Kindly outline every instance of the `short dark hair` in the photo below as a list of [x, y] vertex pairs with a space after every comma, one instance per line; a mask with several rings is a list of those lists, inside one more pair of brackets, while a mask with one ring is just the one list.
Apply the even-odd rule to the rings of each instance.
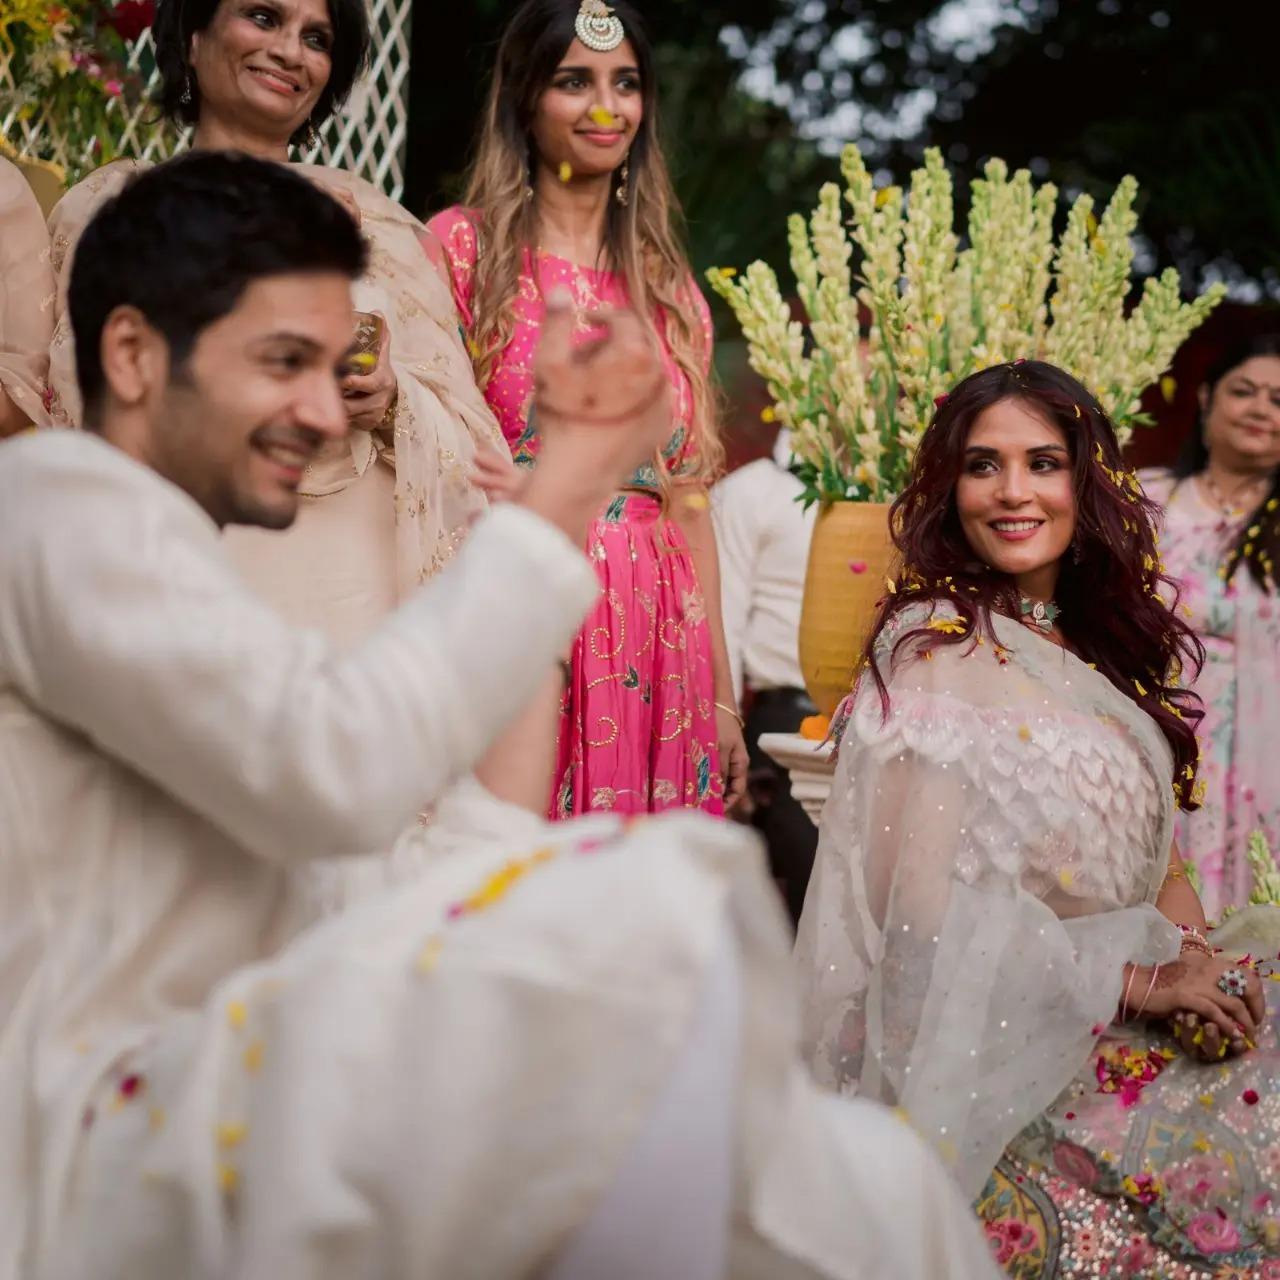
[[[222, 0], [157, 0], [152, 28], [157, 68], [162, 79], [154, 98], [166, 118], [188, 125], [197, 124], [200, 110], [200, 90], [190, 66], [189, 51], [193, 35], [209, 27]], [[309, 119], [290, 139], [297, 146], [304, 142], [308, 128], [319, 128], [345, 101], [369, 61], [371, 34], [364, 0], [326, 0], [333, 31], [330, 77]]]
[[353, 218], [340, 203], [285, 165], [230, 153], [197, 151], [160, 165], [129, 182], [120, 193], [103, 204], [86, 228], [75, 250], [67, 300], [74, 334], [78, 380], [86, 417], [98, 406], [105, 385], [100, 352], [101, 332], [110, 313], [120, 306], [135, 306], [167, 340], [175, 367], [184, 363], [201, 331], [231, 311], [252, 281], [267, 276], [304, 272], [336, 272], [355, 280], [366, 268], [367, 249]]

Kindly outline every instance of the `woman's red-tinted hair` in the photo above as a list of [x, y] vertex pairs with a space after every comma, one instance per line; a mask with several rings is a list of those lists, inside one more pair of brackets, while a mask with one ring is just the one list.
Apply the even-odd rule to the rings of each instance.
[[891, 509], [891, 528], [903, 563], [893, 591], [883, 601], [864, 655], [887, 712], [890, 693], [873, 655], [877, 636], [899, 611], [924, 598], [946, 598], [968, 625], [965, 634], [914, 628], [898, 639], [894, 653], [908, 642], [923, 653], [942, 644], [973, 644], [983, 633], [995, 642], [989, 617], [993, 610], [1017, 618], [1021, 596], [1012, 579], [980, 563], [962, 531], [954, 497], [971, 428], [982, 411], [1003, 400], [1020, 400], [1063, 430], [1071, 451], [1078, 524], [1073, 549], [1062, 559], [1055, 598], [1062, 612], [1057, 623], [1071, 651], [1098, 670], [1158, 723], [1174, 754], [1174, 789], [1182, 808], [1194, 808], [1198, 749], [1194, 730], [1203, 713], [1196, 697], [1180, 686], [1181, 671], [1197, 672], [1205, 657], [1202, 645], [1177, 610], [1177, 590], [1160, 565], [1155, 533], [1159, 508], [1146, 498], [1121, 455], [1114, 428], [1096, 399], [1073, 376], [1041, 361], [1021, 361], [987, 368], [964, 379], [939, 405], [919, 445], [910, 482]]

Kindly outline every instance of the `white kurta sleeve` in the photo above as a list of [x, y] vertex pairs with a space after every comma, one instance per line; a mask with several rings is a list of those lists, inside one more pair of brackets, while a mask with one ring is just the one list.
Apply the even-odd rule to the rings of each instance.
[[93, 437], [58, 435], [9, 443], [0, 472], [0, 674], [32, 705], [155, 782], [255, 854], [275, 860], [371, 852], [385, 847], [455, 778], [468, 770], [537, 687], [575, 632], [598, 587], [589, 563], [558, 531], [523, 509], [505, 508], [482, 520], [454, 565], [392, 615], [366, 643], [341, 658], [319, 634], [294, 630], [248, 593], [224, 558], [216, 529], [187, 496]]

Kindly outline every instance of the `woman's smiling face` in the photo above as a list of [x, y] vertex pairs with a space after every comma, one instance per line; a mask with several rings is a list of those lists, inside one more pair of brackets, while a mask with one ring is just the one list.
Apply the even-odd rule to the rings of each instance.
[[954, 496], [963, 533], [974, 554], [991, 568], [1011, 576], [1025, 594], [1050, 599], [1056, 585], [1059, 562], [1070, 547], [1075, 533], [1077, 510], [1070, 448], [1065, 432], [1028, 402], [1010, 397], [983, 409], [971, 426]]
[[222, 0], [209, 26], [191, 37], [191, 65], [199, 87], [202, 119], [207, 112], [242, 129], [274, 139], [290, 136], [307, 121], [330, 78], [333, 26], [325, 0]]

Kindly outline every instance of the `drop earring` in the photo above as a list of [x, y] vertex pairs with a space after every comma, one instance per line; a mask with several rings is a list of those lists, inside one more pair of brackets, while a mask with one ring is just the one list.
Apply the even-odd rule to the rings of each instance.
[[629, 158], [623, 161], [620, 176], [620, 182], [615, 192], [615, 197], [619, 205], [626, 207], [629, 203]]
[[193, 103], [192, 76], [189, 68], [185, 74], [183, 87], [179, 96], [179, 103], [184, 106], [189, 106]]

